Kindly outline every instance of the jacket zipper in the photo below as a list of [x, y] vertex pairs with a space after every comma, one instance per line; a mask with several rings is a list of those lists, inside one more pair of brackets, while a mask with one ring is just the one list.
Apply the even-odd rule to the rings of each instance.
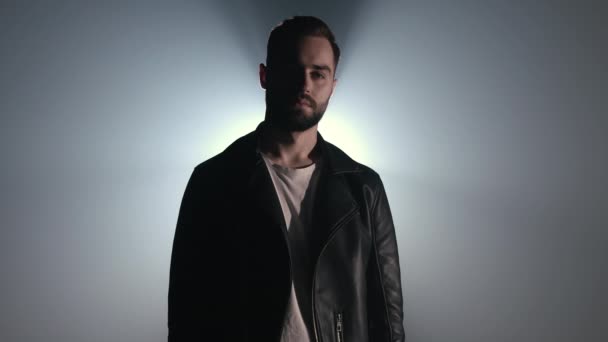
[[320, 341], [317, 329], [316, 318], [315, 311], [316, 313], [315, 304], [315, 291], [316, 275], [318, 264], [320, 257], [323, 253], [329, 243], [333, 238], [338, 231], [347, 223], [351, 216], [353, 216], [356, 211], [359, 207], [353, 207], [344, 217], [338, 224], [338, 225], [333, 231], [323, 246], [315, 263], [313, 274], [312, 286], [311, 290], [312, 294], [311, 296], [312, 302], [312, 314], [313, 328], [315, 336], [315, 341], [318, 342]]
[[344, 342], [343, 329], [343, 320], [342, 313], [338, 313], [337, 316], [336, 328], [337, 336], [337, 342]]

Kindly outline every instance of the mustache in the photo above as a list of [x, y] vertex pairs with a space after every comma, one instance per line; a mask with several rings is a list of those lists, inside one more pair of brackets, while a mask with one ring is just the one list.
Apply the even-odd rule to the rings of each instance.
[[316, 103], [314, 99], [309, 95], [305, 94], [300, 94], [295, 98], [298, 100], [304, 100], [308, 101], [313, 108], [316, 107]]
[[318, 106], [317, 102], [310, 95], [301, 92], [291, 93], [284, 89], [267, 89], [265, 93], [265, 98], [267, 105], [274, 107], [280, 108], [285, 107], [291, 107], [295, 102], [299, 100], [306, 100], [315, 111]]

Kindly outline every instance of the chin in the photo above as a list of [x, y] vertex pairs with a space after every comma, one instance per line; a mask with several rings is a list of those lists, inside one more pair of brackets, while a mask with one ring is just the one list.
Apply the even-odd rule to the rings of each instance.
[[295, 110], [294, 113], [296, 117], [301, 117], [306, 118], [308, 119], [313, 117], [314, 116], [314, 112], [311, 110]]

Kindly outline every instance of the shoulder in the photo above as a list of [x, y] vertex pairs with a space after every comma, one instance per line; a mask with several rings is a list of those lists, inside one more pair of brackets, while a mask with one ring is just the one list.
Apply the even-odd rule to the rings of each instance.
[[251, 134], [248, 134], [235, 140], [221, 152], [201, 162], [194, 167], [187, 186], [193, 192], [200, 194], [212, 195], [218, 197], [222, 197], [233, 189], [239, 189], [247, 179], [246, 175], [255, 164], [254, 160], [255, 156], [255, 145], [251, 146]]
[[325, 146], [329, 161], [331, 165], [330, 166], [334, 174], [340, 174], [347, 178], [359, 179], [362, 182], [368, 185], [376, 185], [381, 182], [379, 174], [372, 168], [355, 160], [337, 146], [325, 140]]
[[326, 148], [330, 161], [334, 166], [329, 166], [334, 176], [338, 177], [349, 190], [348, 191], [361, 208], [366, 208], [366, 212], [372, 211], [379, 199], [383, 197], [385, 193], [384, 185], [379, 174], [372, 168], [355, 160], [339, 148], [331, 143], [326, 142]]
[[213, 175], [226, 174], [231, 172], [231, 170], [241, 170], [255, 160], [255, 138], [252, 131], [251, 132], [235, 140], [221, 152], [200, 163], [194, 167], [194, 173], [197, 174]]

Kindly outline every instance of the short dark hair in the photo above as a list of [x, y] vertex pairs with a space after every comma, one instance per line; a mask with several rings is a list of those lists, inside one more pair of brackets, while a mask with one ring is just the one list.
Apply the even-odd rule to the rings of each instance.
[[266, 62], [267, 66], [271, 66], [275, 60], [285, 57], [286, 49], [293, 47], [298, 43], [300, 39], [306, 36], [312, 36], [323, 37], [327, 39], [331, 45], [333, 51], [335, 68], [336, 70], [340, 56], [340, 49], [336, 42], [334, 34], [326, 23], [317, 17], [311, 16], [294, 16], [279, 23], [271, 32], [268, 41]]

